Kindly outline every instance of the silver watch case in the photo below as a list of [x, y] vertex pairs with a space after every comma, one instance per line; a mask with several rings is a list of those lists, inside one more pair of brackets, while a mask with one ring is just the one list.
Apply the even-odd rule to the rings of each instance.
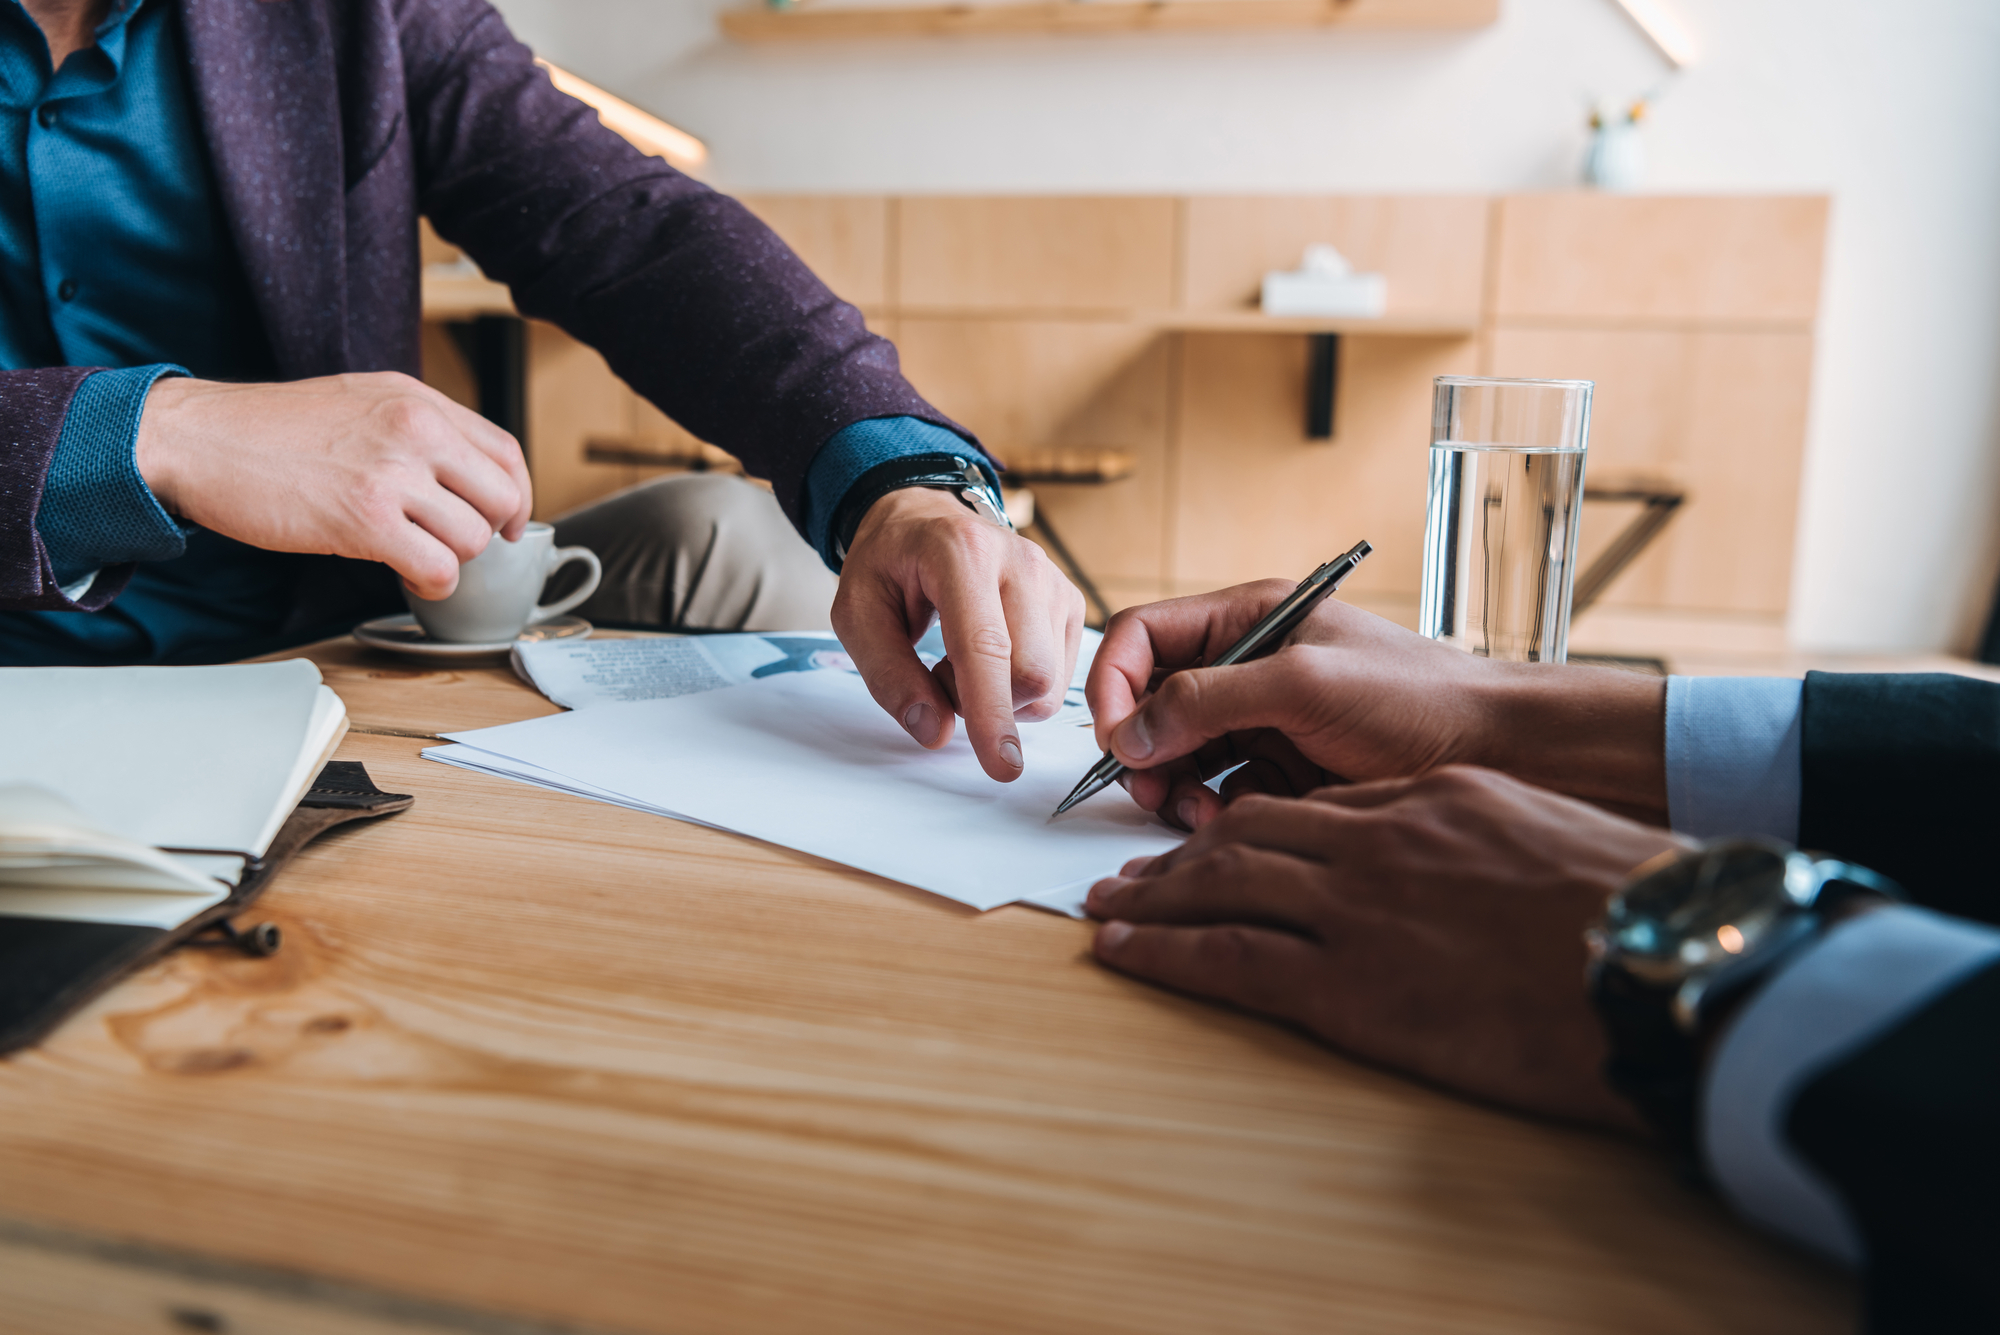
[[1647, 986], [1672, 993], [1671, 1014], [1677, 1029], [1692, 1034], [1700, 1024], [1704, 1000], [1730, 984], [1754, 976], [1822, 927], [1825, 910], [1855, 891], [1901, 898], [1894, 883], [1865, 868], [1799, 851], [1773, 840], [1734, 838], [1711, 841], [1689, 852], [1664, 854], [1641, 866], [1609, 903], [1603, 921], [1585, 936], [1594, 968], [1617, 968]]

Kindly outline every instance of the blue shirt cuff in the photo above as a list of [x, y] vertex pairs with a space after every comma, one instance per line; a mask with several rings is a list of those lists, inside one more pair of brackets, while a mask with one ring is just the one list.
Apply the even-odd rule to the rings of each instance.
[[955, 432], [914, 417], [893, 417], [856, 421], [833, 435], [816, 453], [807, 471], [805, 490], [806, 539], [836, 573], [841, 566], [832, 549], [834, 544], [833, 521], [850, 489], [867, 471], [891, 460], [923, 454], [948, 453], [976, 458], [998, 491], [998, 475], [984, 455]]
[[1853, 1266], [1865, 1259], [1859, 1233], [1837, 1191], [1788, 1143], [1783, 1130], [1798, 1095], [1813, 1079], [2000, 956], [2000, 930], [1913, 907], [1897, 906], [1877, 910], [1836, 926], [1771, 980], [1723, 1032], [1702, 1092], [1703, 1147], [1709, 1171], [1722, 1192], [1747, 1218]]
[[182, 555], [186, 544], [182, 528], [165, 512], [144, 481], [136, 462], [136, 442], [145, 402], [152, 385], [165, 374], [187, 375], [181, 367], [163, 364], [94, 373], [82, 381], [71, 401], [47, 475], [35, 522], [60, 586], [79, 586], [97, 569], [130, 562], [167, 560]]
[[1762, 835], [1793, 844], [1797, 841], [1801, 798], [1802, 682], [1786, 678], [1695, 678], [1674, 676], [1668, 679], [1665, 726], [1665, 752], [1670, 824], [1676, 832], [1698, 837]]

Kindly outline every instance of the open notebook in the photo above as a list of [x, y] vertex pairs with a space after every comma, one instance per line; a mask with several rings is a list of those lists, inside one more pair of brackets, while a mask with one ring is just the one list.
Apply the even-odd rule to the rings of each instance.
[[0, 668], [0, 919], [39, 919], [173, 930], [223, 902], [246, 873], [247, 860], [262, 857], [347, 730], [344, 706], [308, 661], [200, 667]]

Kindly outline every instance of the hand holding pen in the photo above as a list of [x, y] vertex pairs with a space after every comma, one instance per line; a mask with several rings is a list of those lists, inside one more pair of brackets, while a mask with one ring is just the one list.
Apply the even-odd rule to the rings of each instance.
[[[1209, 666], [1220, 667], [1248, 662], [1275, 651], [1373, 550], [1365, 539], [1345, 554], [1320, 566]], [[1117, 781], [1127, 768], [1108, 751], [1056, 810], [1058, 816]]]

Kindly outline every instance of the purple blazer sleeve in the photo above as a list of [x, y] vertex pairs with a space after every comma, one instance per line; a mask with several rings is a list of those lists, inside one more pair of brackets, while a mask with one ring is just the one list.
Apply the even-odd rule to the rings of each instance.
[[908, 415], [973, 438], [923, 400], [903, 379], [893, 345], [867, 331], [858, 310], [836, 298], [788, 247], [741, 205], [642, 153], [602, 126], [591, 108], [557, 91], [484, 0], [402, 0], [396, 9], [406, 75], [420, 205], [441, 236], [465, 249], [488, 275], [509, 285], [523, 314], [551, 321], [601, 352], [618, 375], [689, 431], [736, 454], [751, 474], [771, 479], [779, 501], [801, 530], [803, 478], [814, 453], [833, 434], [857, 420]]
[[64, 367], [0, 373], [0, 610], [97, 610], [110, 603], [131, 576], [131, 564], [102, 570], [81, 600], [73, 601], [62, 593], [36, 524], [48, 472], [69, 406], [80, 383], [97, 368]]

